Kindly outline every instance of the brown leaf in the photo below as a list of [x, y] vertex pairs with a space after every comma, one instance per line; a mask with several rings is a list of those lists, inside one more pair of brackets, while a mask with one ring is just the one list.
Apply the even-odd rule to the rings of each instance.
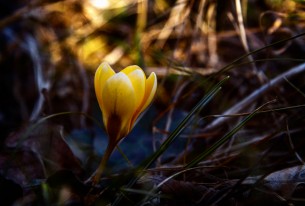
[[0, 173], [8, 179], [12, 180], [22, 186], [26, 186], [34, 182], [33, 181], [33, 180], [40, 179], [44, 178], [44, 174], [42, 165], [40, 161], [37, 157], [37, 155], [30, 151], [25, 151], [17, 150], [11, 149], [13, 150], [8, 150], [0, 152]]
[[36, 155], [36, 159], [39, 159], [43, 165], [43, 167], [47, 176], [61, 169], [68, 169], [73, 171], [77, 174], [81, 174], [82, 170], [79, 161], [74, 155], [66, 142], [63, 137], [63, 127], [55, 125], [47, 124], [40, 124], [35, 128], [26, 136], [28, 128], [22, 130], [16, 134], [10, 136], [6, 141], [6, 146], [10, 148], [16, 148], [23, 151], [32, 152]]

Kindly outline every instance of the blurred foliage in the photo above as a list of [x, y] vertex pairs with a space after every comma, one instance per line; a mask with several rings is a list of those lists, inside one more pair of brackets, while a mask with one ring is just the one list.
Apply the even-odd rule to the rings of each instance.
[[[0, 167], [0, 200], [8, 204], [25, 205], [69, 204], [95, 201], [97, 205], [103, 205], [116, 200], [118, 194], [124, 193], [126, 198], [117, 204], [130, 205], [144, 200], [153, 205], [259, 205], [272, 205], [305, 204], [300, 197], [304, 192], [302, 175], [304, 160], [304, 72], [300, 71], [292, 75], [287, 73], [303, 66], [305, 49], [304, 33], [305, 21], [304, 0], [266, 0], [262, 1], [248, 0], [225, 1], [199, 0], [128, 0], [124, 1], [72, 0], [0, 0]], [[95, 70], [102, 61], [107, 61], [117, 71], [133, 64], [138, 64], [148, 73], [154, 71], [158, 75], [159, 85], [154, 103], [128, 137], [120, 145], [129, 162], [117, 151], [113, 154], [100, 188], [91, 188], [84, 182], [95, 169], [104, 151], [107, 139], [101, 125], [101, 116], [93, 89], [93, 78]], [[228, 74], [231, 78], [223, 86], [220, 95], [216, 95], [209, 104], [195, 114], [185, 129], [139, 181], [132, 188], [124, 187], [135, 175], [133, 169], [156, 151], [204, 95]], [[200, 162], [198, 166], [185, 171], [183, 166], [207, 149], [239, 123], [241, 118], [267, 102], [277, 99], [265, 111], [257, 115], [210, 156]], [[283, 77], [270, 88], [261, 90], [271, 81], [279, 77]], [[289, 174], [291, 168], [295, 176], [294, 183], [281, 174]], [[287, 182], [280, 187], [273, 182], [274, 177]], [[266, 46], [288, 38], [288, 40], [271, 46]], [[7, 196], [7, 191], [15, 191], [15, 195]], [[249, 94], [256, 94], [255, 98], [248, 100]], [[225, 114], [230, 117], [222, 118], [218, 114]], [[47, 118], [58, 113], [63, 114], [51, 118]]]

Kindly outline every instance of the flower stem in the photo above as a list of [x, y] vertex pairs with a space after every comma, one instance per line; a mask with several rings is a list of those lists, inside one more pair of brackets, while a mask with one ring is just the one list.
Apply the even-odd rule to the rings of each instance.
[[115, 144], [113, 144], [109, 143], [104, 154], [100, 163], [98, 167], [94, 173], [93, 172], [92, 183], [93, 185], [97, 185], [99, 183], [102, 173], [103, 173], [108, 161], [108, 160], [110, 157], [115, 147]]

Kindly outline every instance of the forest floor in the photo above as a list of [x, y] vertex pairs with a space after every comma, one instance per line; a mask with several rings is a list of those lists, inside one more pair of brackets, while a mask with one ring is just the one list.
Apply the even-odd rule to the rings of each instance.
[[[305, 183], [305, 57], [305, 2], [295, 0], [263, 1], [159, 0], [100, 1], [109, 4], [99, 5], [97, 1], [51, 0], [0, 2], [0, 100], [0, 205], [162, 205], [166, 206], [193, 205], [304, 205]], [[99, 183], [94, 185], [88, 180], [103, 157], [108, 141], [94, 89], [94, 73], [101, 62], [108, 62], [116, 72], [130, 65], [139, 65], [148, 76], [152, 71], [156, 73], [158, 80], [157, 92], [153, 102], [129, 134], [120, 143], [111, 156]]]

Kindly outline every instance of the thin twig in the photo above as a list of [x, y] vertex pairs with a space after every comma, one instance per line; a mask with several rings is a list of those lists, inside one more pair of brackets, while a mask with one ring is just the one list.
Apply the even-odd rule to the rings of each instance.
[[[292, 68], [289, 70], [279, 75], [262, 86], [256, 90], [254, 91], [248, 96], [235, 105], [224, 112], [223, 115], [226, 115], [238, 113], [247, 107], [252, 103], [254, 102], [260, 97], [269, 91], [269, 90], [285, 81], [285, 78], [289, 79], [303, 72], [305, 72], [305, 63], [302, 64]], [[204, 128], [204, 131], [216, 129], [216, 128], [225, 123], [229, 120], [229, 118], [219, 117], [212, 122]]]
[[[76, 66], [80, 75], [81, 80], [82, 82], [83, 88], [82, 105], [81, 111], [84, 113], [87, 113], [89, 109], [89, 102], [90, 90], [88, 77], [85, 70], [84, 66], [78, 61], [77, 60]], [[81, 117], [80, 124], [81, 122], [82, 127], [84, 127], [86, 126], [86, 122], [84, 117]]]
[[[241, 5], [240, 0], [235, 0], [236, 10], [237, 15], [238, 29], [240, 38], [243, 46], [246, 52], [249, 53], [250, 51], [246, 35], [246, 33], [243, 18]], [[252, 68], [256, 74], [258, 72], [256, 67], [254, 63], [250, 65], [252, 66]], [[254, 60], [252, 56], [253, 55], [250, 55], [247, 57], [250, 62], [253, 62]]]
[[300, 162], [303, 166], [305, 163], [304, 161], [295, 148], [290, 134], [291, 134], [291, 132], [289, 128], [288, 122], [286, 122], [286, 127], [287, 133], [286, 131], [289, 142], [290, 146], [296, 157]]

